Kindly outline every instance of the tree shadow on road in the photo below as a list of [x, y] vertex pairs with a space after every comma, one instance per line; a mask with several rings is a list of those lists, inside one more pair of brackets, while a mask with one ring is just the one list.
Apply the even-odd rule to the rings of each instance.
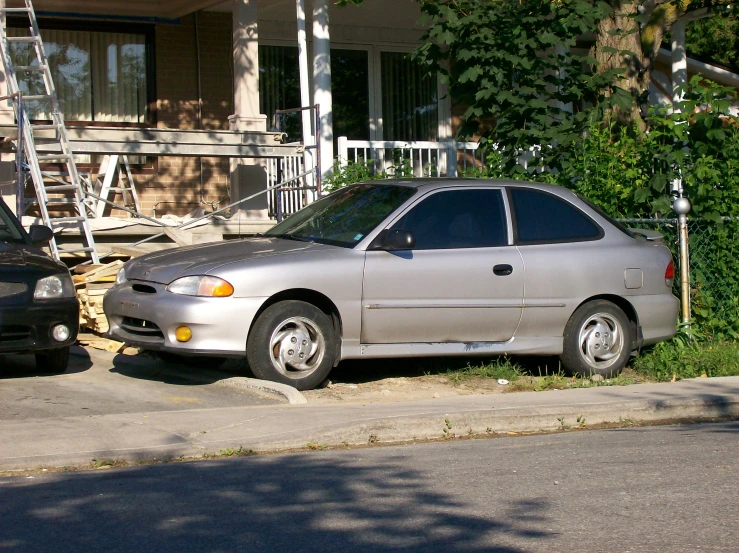
[[340, 452], [315, 452], [307, 454], [232, 458], [216, 461], [163, 465], [96, 472], [45, 474], [31, 480], [10, 478], [0, 479], [0, 517], [4, 530], [0, 531], [0, 548], [4, 551], [284, 551], [297, 552], [322, 551], [405, 552], [420, 551], [476, 551], [514, 553], [532, 550], [524, 544], [542, 546], [557, 536], [544, 529], [549, 522], [547, 500], [538, 498], [513, 501], [498, 500], [494, 489], [473, 501], [446, 490], [450, 482], [441, 482], [427, 471], [409, 468], [404, 453], [375, 464], [363, 463]]

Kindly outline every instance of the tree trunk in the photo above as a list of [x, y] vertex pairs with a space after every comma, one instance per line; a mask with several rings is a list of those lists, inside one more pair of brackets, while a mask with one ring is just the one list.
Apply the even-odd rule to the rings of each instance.
[[[622, 109], [617, 106], [612, 107], [606, 115], [606, 120], [626, 125], [635, 125], [642, 130], [646, 127], [641, 115], [641, 105], [647, 101], [647, 92], [650, 75], [649, 67], [644, 66], [640, 30], [637, 20], [633, 17], [637, 14], [637, 3], [632, 0], [610, 0], [610, 4], [614, 13], [600, 22], [593, 53], [598, 65], [598, 71], [603, 72], [617, 68], [623, 69], [620, 78], [616, 81], [616, 85], [629, 93], [633, 101], [630, 109]], [[617, 52], [608, 51], [611, 47]]]

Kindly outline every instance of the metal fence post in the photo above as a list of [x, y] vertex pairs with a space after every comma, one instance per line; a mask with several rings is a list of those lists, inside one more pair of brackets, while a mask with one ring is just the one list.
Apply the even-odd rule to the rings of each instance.
[[673, 202], [673, 209], [678, 216], [680, 276], [681, 302], [681, 323], [688, 324], [691, 318], [690, 286], [689, 265], [688, 236], [687, 213], [691, 210], [691, 205], [688, 199], [684, 197], [678, 197]]

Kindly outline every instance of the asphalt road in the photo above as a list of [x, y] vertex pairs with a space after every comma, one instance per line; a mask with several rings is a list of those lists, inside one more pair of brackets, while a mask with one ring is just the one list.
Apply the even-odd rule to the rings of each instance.
[[739, 543], [739, 460], [739, 423], [578, 432], [548, 435], [434, 443], [419, 445], [259, 456], [77, 473], [43, 473], [30, 476], [0, 477], [0, 551], [17, 552], [169, 551], [186, 552], [269, 551], [455, 552], [460, 551], [510, 552], [735, 552]]
[[[31, 355], [0, 355], [0, 421], [70, 417], [84, 415], [99, 415], [239, 406], [268, 405], [284, 402], [279, 399], [232, 386], [219, 385], [217, 380], [209, 381], [203, 379], [203, 371], [155, 360], [145, 364], [129, 365], [113, 362], [93, 361], [83, 348], [75, 348], [77, 355], [70, 356], [70, 365], [65, 373], [51, 376], [35, 376], [35, 358]], [[188, 378], [188, 372], [195, 373], [194, 378]]]

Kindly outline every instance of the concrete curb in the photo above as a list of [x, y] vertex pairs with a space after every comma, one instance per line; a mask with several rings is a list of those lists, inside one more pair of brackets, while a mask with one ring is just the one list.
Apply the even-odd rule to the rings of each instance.
[[18, 470], [66, 466], [90, 466], [92, 460], [121, 460], [131, 463], [182, 458], [200, 458], [233, 451], [276, 452], [298, 449], [405, 442], [420, 440], [571, 429], [587, 430], [597, 424], [614, 423], [626, 426], [637, 423], [721, 419], [739, 420], [739, 376], [668, 383], [557, 391], [469, 396], [397, 403], [242, 407], [153, 412], [0, 422], [0, 470]]
[[[171, 369], [172, 364], [160, 360], [157, 369], [161, 373], [179, 377], [200, 383], [240, 387], [267, 394], [280, 396], [292, 405], [306, 404], [307, 400], [299, 391], [289, 385], [245, 377], [234, 377], [226, 373], [210, 369], [197, 369], [196, 373]], [[110, 362], [116, 362], [132, 366], [151, 366], [151, 360], [120, 354], [79, 346], [83, 351], [72, 349], [71, 355], [84, 356], [86, 352], [90, 357]]]

